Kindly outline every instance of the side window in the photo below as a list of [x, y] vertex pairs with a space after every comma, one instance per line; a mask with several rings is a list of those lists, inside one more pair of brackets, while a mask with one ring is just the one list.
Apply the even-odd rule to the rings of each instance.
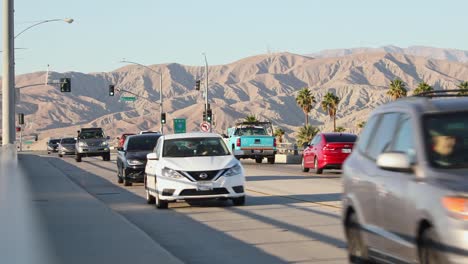
[[319, 136], [320, 135], [316, 135], [312, 140], [310, 143], [311, 145], [315, 145], [317, 143]]
[[416, 154], [414, 144], [413, 133], [412, 135], [413, 127], [410, 118], [405, 115], [401, 122], [398, 130], [391, 150], [397, 152], [403, 152], [407, 154], [411, 162], [415, 164], [416, 158]]
[[401, 114], [397, 113], [389, 113], [383, 115], [371, 140], [367, 148], [366, 154], [372, 159], [376, 160], [378, 155], [390, 149], [393, 137], [394, 137], [396, 128], [400, 119]]
[[369, 120], [365, 126], [363, 130], [359, 136], [356, 144], [357, 148], [360, 152], [365, 153], [368, 145], [369, 144], [369, 140], [373, 133], [378, 120], [379, 120], [379, 116], [373, 115]]

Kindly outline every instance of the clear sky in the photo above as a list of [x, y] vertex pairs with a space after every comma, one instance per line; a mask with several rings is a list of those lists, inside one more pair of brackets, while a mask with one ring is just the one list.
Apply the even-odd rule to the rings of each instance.
[[144, 64], [155, 64], [173, 62], [189, 65], [204, 65], [202, 52], [206, 52], [209, 64], [225, 64], [253, 55], [265, 53], [269, 50], [273, 52], [287, 51], [300, 54], [307, 54], [326, 49], [362, 47], [375, 47], [390, 45], [404, 47], [420, 45], [468, 50], [468, 0], [394, 0], [390, 1], [366, 0], [164, 0], [15, 0], [15, 27], [16, 33], [38, 21], [69, 17], [75, 19], [75, 23], [53, 22], [40, 25], [29, 30], [15, 40], [16, 47], [25, 49], [16, 50], [16, 74], [45, 70], [48, 63], [55, 72], [76, 71], [87, 72], [110, 71], [122, 66], [118, 61], [124, 58]]

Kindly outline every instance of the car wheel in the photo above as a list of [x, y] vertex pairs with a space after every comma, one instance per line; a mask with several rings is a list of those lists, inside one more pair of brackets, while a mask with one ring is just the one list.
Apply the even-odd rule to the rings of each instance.
[[232, 197], [233, 204], [236, 206], [241, 206], [245, 204], [245, 196], [241, 196], [243, 197], [233, 198]]
[[309, 168], [306, 168], [305, 165], [304, 157], [303, 156], [301, 163], [301, 167], [303, 172], [309, 172]]
[[262, 163], [263, 158], [257, 158], [255, 159], [256, 163]]
[[321, 174], [323, 173], [323, 169], [319, 169], [318, 160], [316, 156], [314, 159], [314, 172], [317, 174]]
[[118, 177], [117, 182], [120, 184], [124, 183], [123, 182], [123, 180], [120, 173], [120, 169], [118, 166], [117, 171], [117, 179]]
[[[155, 205], [157, 209], [167, 209], [168, 207], [168, 201], [164, 200], [161, 200], [158, 193], [156, 193], [155, 200]], [[157, 182], [156, 184], [156, 191], [157, 189]]]
[[59, 153], [58, 156], [61, 158], [63, 158], [63, 155]]
[[80, 154], [78, 153], [76, 153], [76, 157], [75, 158], [76, 162], [81, 162], [82, 160], [82, 158]]
[[146, 195], [146, 200], [147, 204], [155, 204], [155, 197], [149, 193], [149, 190], [147, 188], [147, 178], [145, 174], [144, 178], [144, 182]]
[[47, 154], [50, 154], [50, 151], [47, 151]]
[[110, 161], [110, 153], [107, 153], [103, 155], [103, 160], [106, 161]]
[[128, 179], [124, 169], [122, 169], [122, 176], [124, 184], [124, 186], [132, 186], [132, 182]]
[[351, 263], [369, 263], [368, 253], [368, 249], [363, 240], [361, 234], [360, 226], [357, 217], [355, 213], [352, 213], [349, 217], [346, 226], [346, 230], [345, 230], [347, 242], [347, 246], [349, 261]]
[[441, 255], [438, 250], [439, 244], [438, 246], [438, 241], [437, 236], [433, 228], [426, 228], [422, 233], [420, 238], [419, 249], [419, 255], [420, 263], [422, 264], [445, 263]]
[[275, 157], [272, 157], [267, 159], [269, 164], [275, 164]]

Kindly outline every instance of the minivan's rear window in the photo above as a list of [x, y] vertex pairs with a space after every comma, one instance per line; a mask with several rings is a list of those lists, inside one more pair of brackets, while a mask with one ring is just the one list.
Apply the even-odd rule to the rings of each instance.
[[357, 140], [357, 136], [356, 135], [342, 134], [335, 134], [333, 135], [324, 135], [327, 143], [332, 143], [336, 142], [345, 143], [353, 143]]

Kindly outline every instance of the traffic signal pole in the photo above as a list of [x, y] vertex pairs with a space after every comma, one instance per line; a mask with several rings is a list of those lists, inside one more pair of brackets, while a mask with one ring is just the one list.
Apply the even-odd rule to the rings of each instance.
[[[160, 94], [160, 117], [162, 117], [163, 109], [163, 102], [162, 85], [162, 74], [159, 74], [160, 80], [160, 92], [159, 90]], [[160, 128], [161, 126], [160, 130], [161, 134], [164, 134], [164, 125], [161, 119], [160, 122]]]
[[14, 0], [3, 0], [3, 71], [2, 90], [3, 88], [2, 99], [2, 144], [4, 145], [13, 144], [16, 138], [15, 131], [15, 84], [14, 61]]
[[[208, 64], [207, 60], [206, 55], [207, 54], [203, 53], [205, 60], [205, 75], [206, 79], [205, 86], [205, 113], [209, 114], [208, 113]], [[212, 131], [211, 121], [209, 121], [210, 125], [210, 129], [209, 132], [213, 132]]]

